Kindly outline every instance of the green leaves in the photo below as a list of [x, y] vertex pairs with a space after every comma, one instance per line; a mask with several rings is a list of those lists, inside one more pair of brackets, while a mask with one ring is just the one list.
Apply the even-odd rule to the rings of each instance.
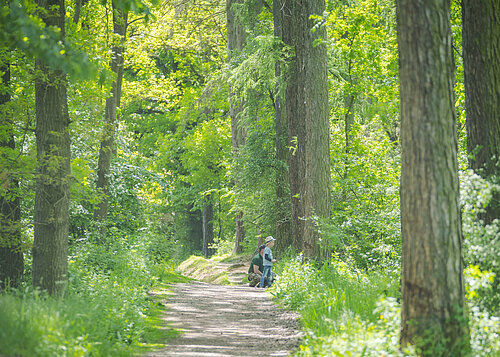
[[[74, 78], [78, 79], [91, 78], [96, 75], [97, 71], [96, 67], [91, 63], [87, 54], [79, 49], [69, 40], [61, 39], [61, 29], [55, 26], [45, 27], [39, 16], [40, 10], [33, 1], [27, 0], [2, 1], [0, 4], [0, 48], [4, 48], [12, 50], [17, 49], [23, 51], [27, 56], [38, 58], [46, 65], [55, 70], [60, 70]], [[69, 12], [65, 15], [69, 18]]]
[[190, 174], [188, 181], [202, 191], [214, 189], [220, 189], [227, 185], [227, 171], [231, 158], [231, 134], [227, 120], [217, 119], [213, 119], [200, 124], [194, 132], [185, 139], [185, 151], [181, 157], [184, 167], [189, 170]]

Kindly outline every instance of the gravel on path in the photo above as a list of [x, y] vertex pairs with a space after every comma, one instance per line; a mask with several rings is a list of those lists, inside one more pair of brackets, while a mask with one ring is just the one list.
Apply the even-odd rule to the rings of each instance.
[[165, 302], [167, 310], [164, 319], [167, 326], [181, 330], [181, 335], [168, 341], [163, 349], [149, 353], [147, 356], [217, 357], [234, 356], [244, 357], [263, 356], [286, 356], [299, 346], [300, 333], [296, 314], [280, 309], [271, 300], [270, 294], [263, 289], [245, 286], [223, 285], [218, 285], [199, 282], [173, 284], [173, 293]]

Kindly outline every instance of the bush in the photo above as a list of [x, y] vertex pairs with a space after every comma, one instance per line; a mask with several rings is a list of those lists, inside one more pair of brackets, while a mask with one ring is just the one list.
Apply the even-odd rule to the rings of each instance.
[[[2, 321], [0, 325], [0, 355], [41, 356], [131, 356], [148, 341], [149, 334], [155, 327], [154, 316], [160, 313], [148, 292], [157, 280], [169, 281], [173, 277], [165, 272], [170, 267], [153, 265], [146, 260], [147, 242], [142, 241], [140, 237], [115, 236], [113, 241], [107, 245], [95, 244], [88, 241], [80, 242], [78, 247], [73, 247], [74, 253], [69, 263], [69, 282], [66, 296], [62, 299], [55, 299], [30, 289], [22, 291], [13, 291], [0, 297], [0, 314]], [[151, 268], [159, 275], [155, 278], [151, 273]]]
[[479, 218], [484, 209], [489, 203], [493, 196], [494, 192], [500, 192], [500, 187], [499, 185], [484, 179], [475, 174], [472, 170], [461, 172], [461, 199], [464, 241], [464, 258], [466, 265], [475, 266], [477, 271], [490, 272], [490, 277], [493, 277], [492, 285], [492, 289], [478, 289], [475, 291], [476, 299], [475, 304], [495, 315], [500, 314], [500, 263], [498, 260], [498, 253], [500, 250], [500, 219], [494, 220], [490, 225], [486, 225]]
[[[364, 273], [335, 257], [331, 262], [318, 268], [311, 263], [302, 263], [303, 258], [299, 256], [289, 261], [281, 261], [277, 267], [279, 278], [271, 290], [277, 299], [286, 306], [299, 312], [306, 335], [297, 356], [417, 356], [413, 347], [400, 350], [399, 341], [400, 323], [399, 286], [399, 275], [389, 270]], [[481, 296], [490, 295], [492, 275], [488, 272], [482, 272], [476, 267], [471, 267], [466, 270], [467, 294], [469, 301], [469, 327], [471, 335], [471, 349], [474, 356], [493, 356], [500, 355], [500, 319], [477, 306]]]
[[301, 312], [304, 326], [317, 334], [329, 333], [333, 331], [338, 332], [348, 330], [352, 322], [361, 319], [365, 321], [375, 321], [376, 317], [373, 312], [380, 295], [398, 296], [398, 276], [373, 272], [369, 274], [363, 273], [350, 267], [335, 256], [330, 263], [324, 264], [321, 268], [317, 268], [311, 263], [301, 263], [303, 257], [299, 256], [289, 262], [284, 263], [273, 293], [287, 306]]

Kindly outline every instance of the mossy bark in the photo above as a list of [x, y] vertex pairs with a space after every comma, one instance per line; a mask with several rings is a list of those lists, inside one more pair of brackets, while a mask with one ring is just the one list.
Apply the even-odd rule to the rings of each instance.
[[[45, 290], [53, 296], [63, 296], [68, 278], [67, 274], [68, 266], [67, 262], [68, 248], [70, 185], [70, 149], [69, 118], [67, 100], [66, 77], [60, 70], [52, 70], [39, 60], [35, 60], [35, 64], [38, 76], [35, 81], [36, 123], [37, 173], [36, 177], [34, 218], [33, 269], [33, 286]], [[49, 1], [40, 0], [36, 3], [48, 12], [40, 15], [46, 26], [54, 26], [60, 28], [61, 40], [65, 38], [65, 5], [63, 0], [55, 0]]]
[[[500, 2], [493, 0], [462, 0], [462, 28], [465, 86], [466, 125], [467, 131], [467, 149], [469, 156], [469, 165], [476, 173], [485, 178], [500, 180], [500, 127]], [[500, 192], [497, 192], [481, 217], [485, 224], [490, 224], [495, 219], [500, 218]]]
[[17, 287], [21, 281], [24, 270], [24, 264], [23, 253], [21, 249], [21, 218], [19, 182], [12, 170], [13, 163], [12, 156], [8, 154], [15, 149], [15, 141], [13, 129], [12, 117], [7, 106], [10, 101], [9, 87], [10, 83], [10, 67], [7, 63], [0, 66], [0, 73], [3, 73], [2, 78], [2, 88], [0, 88], [0, 166], [2, 169], [0, 171], [0, 290], [5, 288], [6, 286]]
[[466, 354], [467, 334], [464, 310], [464, 291], [462, 257], [462, 237], [459, 198], [456, 122], [454, 108], [454, 67], [450, 18], [450, 0], [437, 0], [422, 2], [399, 0], [396, 4], [400, 75], [401, 123], [402, 157], [401, 180], [402, 278], [402, 308], [401, 345], [416, 344], [422, 348], [424, 355], [440, 355], [443, 349], [455, 356]]
[[296, 249], [303, 252], [307, 258], [320, 258], [322, 254], [319, 242], [320, 234], [317, 226], [318, 220], [329, 218], [330, 176], [328, 84], [326, 45], [321, 41], [326, 39], [326, 31], [322, 26], [315, 26], [313, 15], [322, 15], [325, 9], [325, 0], [299, 0], [283, 3], [281, 10], [283, 14], [283, 41], [292, 48], [293, 53], [289, 65], [286, 80], [286, 112], [288, 128], [288, 144], [291, 148], [289, 153], [290, 189], [292, 204], [292, 228], [293, 244]]

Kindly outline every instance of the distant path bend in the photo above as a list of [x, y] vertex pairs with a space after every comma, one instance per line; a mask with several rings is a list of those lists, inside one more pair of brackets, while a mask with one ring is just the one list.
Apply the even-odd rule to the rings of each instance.
[[178, 337], [168, 341], [166, 347], [161, 350], [149, 353], [148, 356], [216, 357], [226, 357], [237, 356], [241, 357], [286, 356], [299, 345], [299, 336], [297, 318], [295, 314], [279, 309], [271, 300], [270, 295], [262, 289], [240, 286], [217, 285], [199, 282], [179, 283], [173, 286], [174, 293], [166, 301], [167, 311], [164, 319], [169, 327], [179, 329], [184, 332]]

